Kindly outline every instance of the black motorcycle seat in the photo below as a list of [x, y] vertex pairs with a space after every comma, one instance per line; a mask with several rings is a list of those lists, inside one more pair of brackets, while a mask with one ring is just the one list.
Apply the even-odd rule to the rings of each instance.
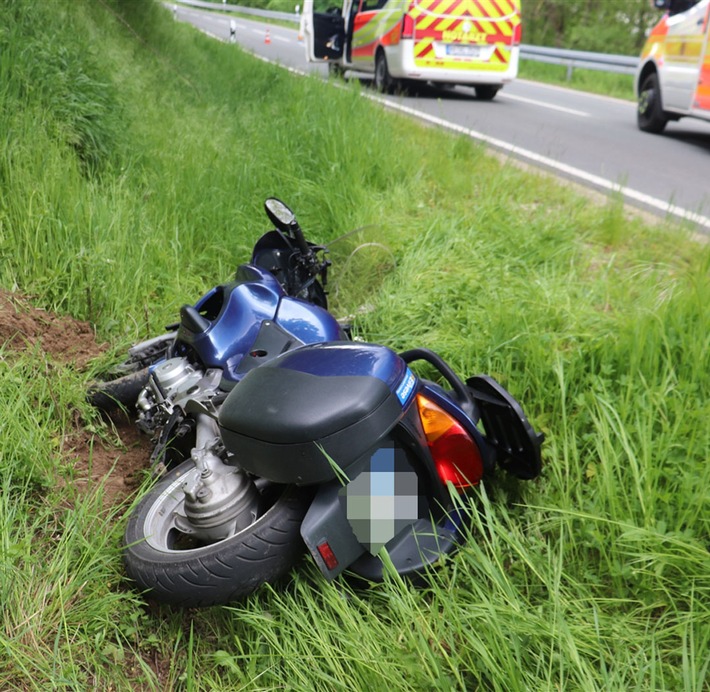
[[229, 394], [221, 409], [219, 421], [221, 428], [240, 435], [273, 444], [294, 444], [318, 441], [344, 430], [374, 415], [381, 406], [391, 398], [392, 394], [388, 386], [381, 380], [372, 376], [321, 376], [284, 368], [262, 366], [250, 371]]

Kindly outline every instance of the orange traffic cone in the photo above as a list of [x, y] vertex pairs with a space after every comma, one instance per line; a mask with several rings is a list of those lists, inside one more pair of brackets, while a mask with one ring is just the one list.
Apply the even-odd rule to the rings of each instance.
[[270, 31], [268, 28], [266, 30], [264, 42], [266, 44], [271, 44]]

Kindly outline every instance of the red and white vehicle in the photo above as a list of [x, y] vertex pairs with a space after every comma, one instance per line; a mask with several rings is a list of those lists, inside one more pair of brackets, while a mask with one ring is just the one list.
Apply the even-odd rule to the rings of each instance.
[[312, 62], [327, 62], [332, 72], [351, 70], [373, 74], [376, 88], [386, 92], [409, 80], [474, 86], [478, 99], [491, 100], [500, 88], [517, 77], [521, 34], [520, 0], [342, 0], [342, 7], [334, 7], [324, 12], [314, 12], [313, 0], [305, 0], [302, 22], [302, 32], [306, 44], [307, 58]]
[[641, 130], [654, 133], [662, 132], [668, 121], [687, 116], [710, 120], [710, 48], [708, 44], [710, 20], [710, 0], [654, 0], [654, 6], [667, 11], [650, 33], [642, 53], [636, 80], [636, 91], [638, 98], [638, 125]]

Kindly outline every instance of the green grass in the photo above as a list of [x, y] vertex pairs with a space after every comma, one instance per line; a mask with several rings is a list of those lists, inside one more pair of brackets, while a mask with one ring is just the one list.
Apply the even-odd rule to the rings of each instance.
[[179, 306], [230, 275], [268, 225], [261, 204], [273, 194], [290, 203], [310, 238], [328, 243], [357, 226], [368, 228], [333, 245], [333, 306], [338, 315], [355, 314], [357, 334], [399, 349], [425, 345], [438, 351], [463, 375], [490, 372], [521, 400], [536, 427], [546, 432], [543, 476], [529, 485], [495, 477], [481, 488], [467, 544], [416, 588], [393, 577], [364, 590], [341, 580], [329, 585], [307, 559], [279, 587], [264, 587], [243, 603], [199, 611], [175, 611], [146, 602], [124, 579], [119, 547], [128, 506], [105, 507], [102, 487], [84, 493], [74, 486], [68, 440], [78, 421], [105, 439], [114, 436], [82, 401], [89, 374], [54, 362], [37, 350], [0, 349], [0, 596], [0, 689], [477, 689], [707, 689], [710, 643], [709, 544], [710, 418], [710, 249], [689, 239], [689, 229], [661, 224], [651, 228], [627, 217], [616, 199], [598, 206], [551, 179], [488, 156], [483, 147], [391, 114], [350, 90], [291, 75], [171, 21], [169, 12], [145, 2], [54, 0], [42, 4], [13, 0], [0, 8], [0, 288], [28, 293], [39, 306], [89, 320], [116, 351], [174, 321]]
[[530, 60], [520, 60], [519, 78], [547, 83], [597, 94], [635, 101], [636, 97], [634, 93], [634, 76], [579, 68], [575, 67], [569, 74], [567, 67], [563, 65], [548, 64]]

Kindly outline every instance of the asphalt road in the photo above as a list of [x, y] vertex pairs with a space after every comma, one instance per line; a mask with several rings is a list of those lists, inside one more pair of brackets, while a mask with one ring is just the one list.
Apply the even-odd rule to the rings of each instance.
[[[497, 150], [597, 190], [620, 192], [630, 204], [660, 216], [690, 219], [702, 233], [710, 234], [710, 123], [689, 119], [669, 124], [662, 136], [641, 133], [635, 125], [635, 103], [522, 80], [518, 80], [502, 89], [492, 102], [476, 101], [472, 89], [461, 87], [445, 90], [423, 87], [414, 94], [382, 97], [372, 92], [372, 97], [381, 100], [389, 107], [481, 140]], [[325, 65], [308, 64], [298, 30], [237, 18], [236, 43], [257, 55], [302, 73], [328, 74]], [[229, 41], [229, 15], [178, 6], [175, 12], [177, 20], [189, 22], [220, 40]]]

